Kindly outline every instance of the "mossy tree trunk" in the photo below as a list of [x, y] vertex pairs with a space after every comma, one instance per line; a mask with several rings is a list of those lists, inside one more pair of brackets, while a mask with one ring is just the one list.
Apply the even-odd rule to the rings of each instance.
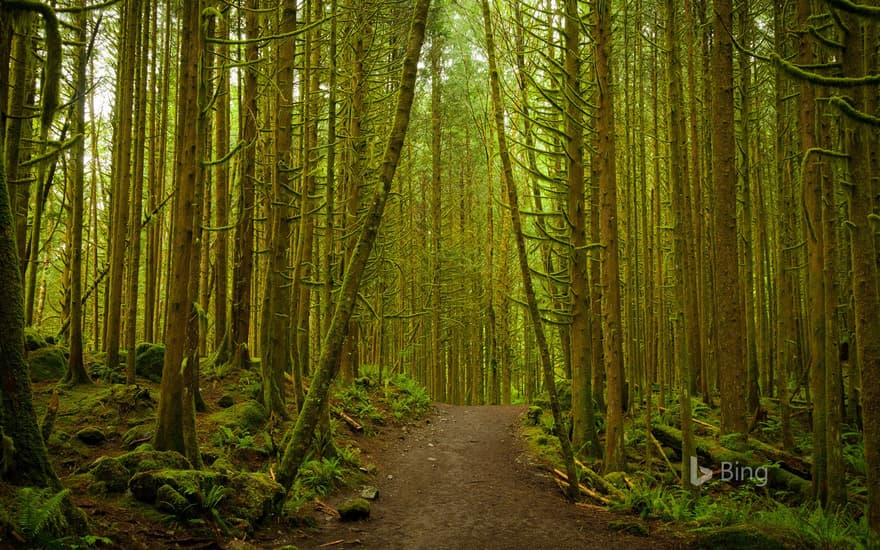
[[199, 164], [201, 147], [199, 126], [202, 122], [199, 88], [199, 68], [203, 51], [200, 24], [202, 1], [192, 1], [185, 4], [182, 16], [182, 32], [177, 101], [178, 108], [177, 121], [174, 215], [171, 249], [171, 271], [166, 336], [166, 345], [154, 443], [157, 450], [174, 450], [184, 455], [197, 467], [202, 464], [195, 429], [195, 397], [193, 393], [194, 364], [187, 352], [198, 348], [190, 324], [195, 313], [193, 304], [198, 277], [193, 281], [192, 264], [195, 246], [199, 246], [196, 228], [201, 219], [197, 215], [196, 194], [202, 169]]
[[339, 297], [328, 332], [325, 337], [317, 367], [310, 387], [278, 469], [277, 479], [286, 489], [290, 488], [309, 449], [322, 412], [326, 405], [329, 389], [340, 367], [340, 358], [349, 322], [354, 310], [361, 281], [377, 236], [405, 138], [414, 96], [418, 62], [423, 41], [430, 0], [416, 0], [402, 71], [394, 120], [386, 146], [379, 174], [380, 187], [373, 198], [344, 277]]
[[545, 388], [548, 393], [557, 436], [559, 440], [569, 482], [567, 496], [573, 500], [577, 498], [579, 493], [577, 471], [575, 467], [572, 449], [560, 407], [556, 387], [555, 376], [548, 343], [536, 297], [528, 261], [520, 213], [518, 196], [506, 136], [504, 121], [504, 108], [495, 51], [495, 42], [488, 0], [482, 0], [481, 5], [488, 58], [491, 100], [495, 128], [502, 168], [502, 180], [507, 192], [508, 204], [518, 256], [523, 285], [530, 319], [533, 326], [541, 362]]
[[715, 300], [717, 307], [717, 336], [719, 341], [717, 360], [721, 398], [721, 434], [734, 436], [733, 445], [738, 446], [744, 445], [747, 437], [746, 400], [746, 378], [744, 347], [744, 316], [737, 248], [738, 231], [737, 216], [735, 122], [734, 118], [733, 43], [731, 32], [733, 25], [733, 8], [731, 0], [714, 0], [712, 67], [714, 94], [712, 100], [712, 160], [715, 197]]

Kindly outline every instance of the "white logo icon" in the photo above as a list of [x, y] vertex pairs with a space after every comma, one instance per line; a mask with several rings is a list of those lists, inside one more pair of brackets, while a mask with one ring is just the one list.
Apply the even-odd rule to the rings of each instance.
[[[699, 486], [713, 478], [713, 470], [698, 465], [698, 460], [696, 456], [690, 456], [690, 483], [695, 486]], [[698, 478], [697, 473], [697, 469], [702, 474]]]

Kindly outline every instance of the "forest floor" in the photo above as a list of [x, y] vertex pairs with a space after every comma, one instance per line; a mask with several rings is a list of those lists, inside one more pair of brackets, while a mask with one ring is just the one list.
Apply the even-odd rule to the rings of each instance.
[[[291, 541], [301, 548], [489, 549], [522, 549], [645, 548], [660, 549], [685, 547], [684, 542], [655, 524], [650, 525], [651, 534], [640, 536], [609, 530], [609, 524], [624, 517], [596, 507], [575, 506], [565, 501], [553, 479], [527, 450], [520, 436], [521, 418], [525, 411], [524, 406], [455, 406], [437, 403], [426, 418], [399, 429], [388, 430], [366, 442], [364, 459], [378, 465], [376, 484], [380, 496], [373, 504], [370, 520], [358, 522], [342, 522], [328, 516], [313, 529]], [[327, 500], [332, 504], [351, 496], [343, 493]]]

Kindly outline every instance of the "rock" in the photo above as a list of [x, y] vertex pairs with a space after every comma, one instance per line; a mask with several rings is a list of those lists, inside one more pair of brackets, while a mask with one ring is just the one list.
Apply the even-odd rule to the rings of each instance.
[[253, 400], [248, 400], [241, 403], [236, 404], [228, 408], [210, 415], [209, 420], [219, 425], [246, 430], [251, 434], [255, 434], [263, 425], [266, 421], [268, 417], [266, 410], [261, 403]]
[[104, 482], [107, 492], [120, 493], [125, 492], [131, 474], [117, 459], [109, 457], [101, 457], [90, 467], [90, 472], [97, 482]]
[[165, 347], [163, 344], [141, 343], [136, 346], [135, 355], [135, 365], [137, 375], [157, 383], [161, 382], [162, 370], [164, 362]]
[[46, 339], [38, 330], [33, 327], [24, 327], [24, 340], [25, 350], [29, 352], [43, 348], [49, 345]]
[[158, 510], [174, 514], [179, 517], [184, 518], [195, 518], [198, 514], [199, 510], [197, 506], [198, 502], [192, 502], [171, 486], [165, 483], [159, 487], [156, 493], [155, 505]]
[[375, 487], [371, 486], [366, 486], [362, 488], [360, 494], [361, 498], [368, 500], [375, 500], [379, 498], [379, 489]]
[[234, 400], [232, 396], [228, 394], [224, 395], [218, 400], [217, 405], [221, 408], [226, 409], [233, 406], [235, 404]]
[[123, 446], [128, 450], [132, 450], [142, 443], [149, 442], [152, 438], [154, 432], [152, 423], [145, 423], [131, 428], [125, 432], [122, 437]]
[[130, 473], [134, 474], [151, 470], [169, 469], [184, 470], [191, 470], [192, 466], [188, 459], [176, 451], [157, 451], [147, 444], [143, 444], [135, 450], [117, 457], [121, 464], [126, 467]]
[[357, 521], [369, 518], [371, 507], [370, 502], [362, 498], [353, 498], [342, 503], [338, 508], [341, 521]]
[[272, 515], [275, 510], [280, 508], [285, 492], [283, 487], [266, 474], [260, 473], [233, 473], [225, 484], [228, 490], [227, 495], [220, 504], [221, 513], [225, 516], [233, 516], [245, 520], [252, 525], [256, 525], [261, 521]]
[[129, 480], [128, 486], [135, 498], [140, 501], [151, 504], [157, 503], [160, 488], [164, 485], [168, 485], [177, 492], [186, 496], [187, 500], [194, 503], [204, 503], [204, 495], [213, 487], [221, 482], [223, 478], [219, 473], [209, 471], [165, 469], [147, 471], [136, 474]]
[[47, 346], [35, 350], [28, 354], [28, 359], [31, 381], [35, 382], [57, 380], [65, 375], [67, 367], [67, 350], [59, 346]]
[[96, 427], [86, 427], [77, 432], [76, 436], [79, 440], [88, 445], [98, 445], [106, 441], [106, 436], [103, 431]]

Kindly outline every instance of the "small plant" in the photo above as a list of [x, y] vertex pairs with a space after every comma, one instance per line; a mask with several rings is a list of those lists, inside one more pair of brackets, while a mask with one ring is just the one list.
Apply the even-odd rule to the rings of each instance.
[[68, 488], [53, 494], [50, 488], [38, 489], [27, 487], [20, 490], [18, 497], [19, 514], [18, 519], [18, 530], [30, 540], [34, 542], [45, 544], [54, 539], [53, 533], [61, 532], [68, 526], [62, 511], [63, 502], [70, 492]]
[[328, 458], [325, 457], [318, 460], [313, 459], [306, 462], [300, 469], [297, 481], [304, 488], [319, 496], [325, 496], [340, 485], [344, 479], [345, 475], [345, 470], [341, 465], [338, 457]]
[[399, 420], [408, 417], [418, 417], [426, 413], [430, 408], [431, 401], [426, 389], [414, 380], [402, 374], [398, 374], [388, 381], [385, 389], [386, 399], [395, 418]]

